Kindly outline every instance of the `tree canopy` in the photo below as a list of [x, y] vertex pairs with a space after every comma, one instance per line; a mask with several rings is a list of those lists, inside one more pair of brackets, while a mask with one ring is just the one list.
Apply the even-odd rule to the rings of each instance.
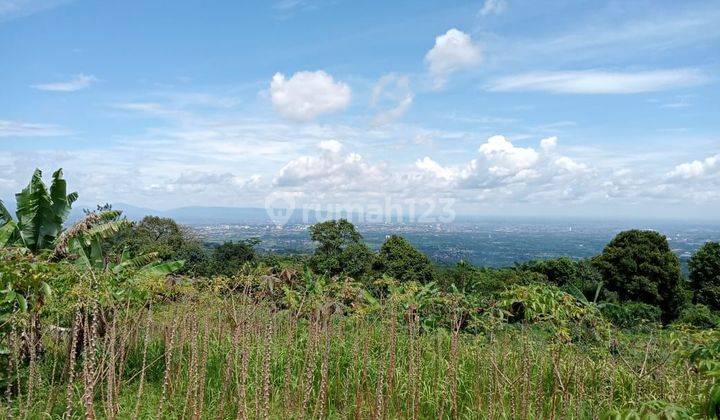
[[310, 262], [311, 266], [316, 272], [333, 276], [343, 273], [356, 276], [361, 275], [370, 264], [368, 259], [372, 253], [362, 241], [362, 236], [351, 222], [345, 219], [341, 219], [318, 223], [310, 227], [310, 239], [318, 244]]
[[688, 263], [690, 283], [693, 293], [693, 298], [694, 302], [707, 305], [716, 310], [720, 309], [720, 243], [716, 242], [707, 242], [691, 257]]
[[606, 246], [601, 254], [593, 259], [593, 263], [603, 277], [605, 287], [616, 293], [620, 301], [637, 301], [657, 306], [661, 309], [663, 322], [668, 322], [676, 318], [685, 300], [684, 280], [681, 271], [679, 259], [670, 249], [666, 237], [654, 231], [640, 230], [628, 230], [620, 233]]
[[376, 263], [376, 269], [402, 282], [411, 281], [416, 281], [422, 283], [427, 283], [433, 280], [435, 276], [433, 264], [427, 256], [412, 246], [405, 238], [395, 235], [391, 235], [382, 245], [379, 252]]

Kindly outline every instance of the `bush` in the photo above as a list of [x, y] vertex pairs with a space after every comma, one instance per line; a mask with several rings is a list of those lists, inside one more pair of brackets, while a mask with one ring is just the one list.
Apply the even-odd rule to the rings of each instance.
[[567, 287], [571, 287], [581, 291], [588, 300], [594, 300], [598, 286], [602, 281], [602, 277], [598, 270], [587, 260], [574, 260], [568, 257], [561, 257], [559, 258], [544, 260], [535, 260], [519, 265], [518, 268], [523, 270], [530, 271], [544, 275], [549, 283], [553, 284], [562, 288]]
[[517, 285], [527, 285], [537, 283], [545, 283], [545, 276], [539, 273], [532, 271], [523, 269], [522, 266], [511, 268], [503, 268], [499, 269], [482, 267], [477, 267], [464, 261], [462, 261], [454, 266], [443, 270], [438, 275], [440, 284], [448, 291], [454, 285], [458, 290], [470, 295], [477, 295], [485, 297], [491, 297], [505, 290], [509, 287]]
[[659, 307], [639, 302], [628, 301], [620, 303], [608, 303], [600, 305], [602, 315], [610, 322], [617, 327], [625, 329], [630, 329], [645, 325], [659, 323], [661, 319], [661, 311]]
[[702, 304], [692, 304], [694, 305], [689, 305], [684, 308], [676, 322], [690, 325], [702, 328], [716, 328], [720, 322], [720, 318], [707, 306]]
[[212, 255], [211, 270], [213, 274], [231, 276], [237, 273], [242, 267], [246, 263], [254, 261], [255, 257], [255, 246], [260, 243], [260, 239], [255, 238], [237, 241], [236, 242], [228, 241], [214, 248]]
[[508, 322], [526, 322], [531, 323], [548, 322], [557, 327], [556, 335], [566, 340], [588, 340], [593, 341], [607, 338], [609, 331], [609, 324], [603, 319], [595, 305], [580, 300], [554, 286], [537, 284], [526, 286], [515, 286], [500, 294], [500, 298], [496, 304], [497, 308], [501, 309], [507, 318]]

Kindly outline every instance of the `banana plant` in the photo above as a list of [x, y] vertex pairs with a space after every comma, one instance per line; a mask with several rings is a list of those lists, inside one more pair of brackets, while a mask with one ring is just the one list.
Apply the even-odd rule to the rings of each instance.
[[27, 187], [20, 192], [16, 194], [16, 221], [0, 200], [0, 248], [11, 246], [25, 248], [36, 254], [44, 250], [52, 249], [56, 240], [61, 233], [64, 223], [67, 219], [73, 203], [77, 200], [78, 194], [74, 192], [67, 195], [67, 183], [62, 177], [62, 168], [53, 173], [51, 187], [47, 188], [42, 179], [42, 171], [36, 169]]
[[172, 273], [180, 269], [184, 265], [184, 261], [177, 261], [163, 262], [158, 260], [157, 253], [151, 253], [133, 257], [126, 249], [118, 258], [113, 258], [107, 255], [103, 247], [103, 243], [131, 224], [127, 220], [120, 219], [121, 212], [113, 210], [99, 212], [92, 212], [61, 235], [51, 256], [51, 260], [57, 260], [66, 258], [72, 260], [74, 264], [86, 270], [91, 270], [97, 272], [107, 272], [115, 274], [127, 274], [131, 272], [133, 278], [156, 276], [161, 277]]

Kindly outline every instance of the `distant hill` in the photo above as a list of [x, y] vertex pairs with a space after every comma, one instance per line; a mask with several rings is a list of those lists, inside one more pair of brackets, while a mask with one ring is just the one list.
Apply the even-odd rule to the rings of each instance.
[[206, 207], [198, 206], [184, 207], [162, 211], [134, 206], [122, 203], [113, 204], [113, 209], [122, 210], [124, 215], [130, 219], [134, 220], [138, 220], [148, 215], [152, 215], [171, 218], [180, 223], [191, 224], [212, 224], [235, 223], [263, 224], [272, 223], [265, 209], [261, 208], [217, 207]]

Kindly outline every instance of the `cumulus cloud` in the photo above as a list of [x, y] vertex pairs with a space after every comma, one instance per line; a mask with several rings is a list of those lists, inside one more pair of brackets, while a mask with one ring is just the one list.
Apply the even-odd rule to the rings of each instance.
[[429, 157], [417, 161], [415, 166], [443, 181], [451, 181], [454, 187], [460, 189], [478, 189], [489, 196], [493, 194], [495, 199], [515, 197], [527, 199], [531, 196], [542, 196], [545, 200], [552, 196], [559, 198], [577, 198], [591, 190], [582, 186], [591, 180], [586, 176], [592, 171], [588, 166], [556, 152], [557, 138], [553, 137], [541, 140], [539, 150], [529, 147], [520, 147], [515, 145], [502, 135], [496, 135], [489, 138], [478, 149], [478, 155], [467, 164], [449, 167], [444, 167]]
[[320, 149], [328, 151], [332, 153], [338, 153], [341, 151], [342, 147], [342, 143], [336, 140], [323, 140], [317, 145]]
[[711, 156], [703, 160], [695, 160], [691, 162], [683, 163], [678, 165], [671, 171], [667, 174], [670, 179], [681, 179], [685, 180], [701, 178], [708, 175], [720, 173], [720, 154], [717, 155]]
[[422, 159], [418, 159], [415, 164], [417, 168], [423, 171], [427, 171], [436, 177], [448, 181], [453, 180], [457, 175], [456, 171], [451, 168], [447, 168], [443, 167], [431, 158], [426, 156]]
[[701, 84], [708, 80], [707, 76], [702, 72], [696, 69], [681, 68], [677, 69], [634, 72], [613, 72], [592, 70], [582, 71], [547, 72], [532, 72], [502, 77], [492, 81], [486, 86], [489, 91], [542, 91], [554, 93], [577, 94], [626, 94], [657, 91], [674, 89]]
[[408, 77], [394, 74], [389, 74], [380, 78], [373, 88], [372, 94], [371, 105], [374, 108], [382, 108], [374, 117], [372, 122], [376, 125], [382, 125], [390, 123], [402, 117], [410, 107], [413, 101], [413, 94], [410, 88]]
[[501, 14], [506, 10], [507, 6], [507, 2], [504, 0], [485, 0], [483, 5], [479, 12], [478, 12], [480, 16], [487, 16], [493, 14]]
[[345, 109], [351, 101], [351, 88], [345, 83], [334, 80], [332, 76], [323, 71], [299, 71], [288, 79], [281, 73], [277, 73], [273, 76], [270, 86], [270, 98], [277, 112], [285, 118], [296, 121], [309, 121], [320, 115], [335, 112]]
[[481, 60], [481, 48], [473, 41], [469, 35], [457, 29], [454, 28], [449, 30], [444, 34], [436, 37], [434, 47], [426, 54], [425, 59], [429, 71], [434, 80], [434, 84], [435, 88], [442, 88], [445, 84], [449, 75], [454, 72], [479, 64]]
[[45, 91], [66, 92], [73, 92], [87, 88], [98, 80], [95, 76], [87, 75], [81, 73], [74, 76], [72, 79], [65, 81], [37, 84], [31, 86], [32, 88]]
[[273, 185], [277, 187], [297, 187], [304, 186], [326, 192], [333, 192], [339, 190], [366, 190], [364, 186], [370, 186], [369, 182], [383, 178], [383, 171], [379, 166], [370, 164], [364, 161], [363, 157], [357, 153], [341, 154], [342, 146], [338, 141], [331, 140], [322, 142], [318, 145], [322, 152], [320, 156], [312, 156], [306, 155], [293, 159], [283, 166], [273, 181]]

